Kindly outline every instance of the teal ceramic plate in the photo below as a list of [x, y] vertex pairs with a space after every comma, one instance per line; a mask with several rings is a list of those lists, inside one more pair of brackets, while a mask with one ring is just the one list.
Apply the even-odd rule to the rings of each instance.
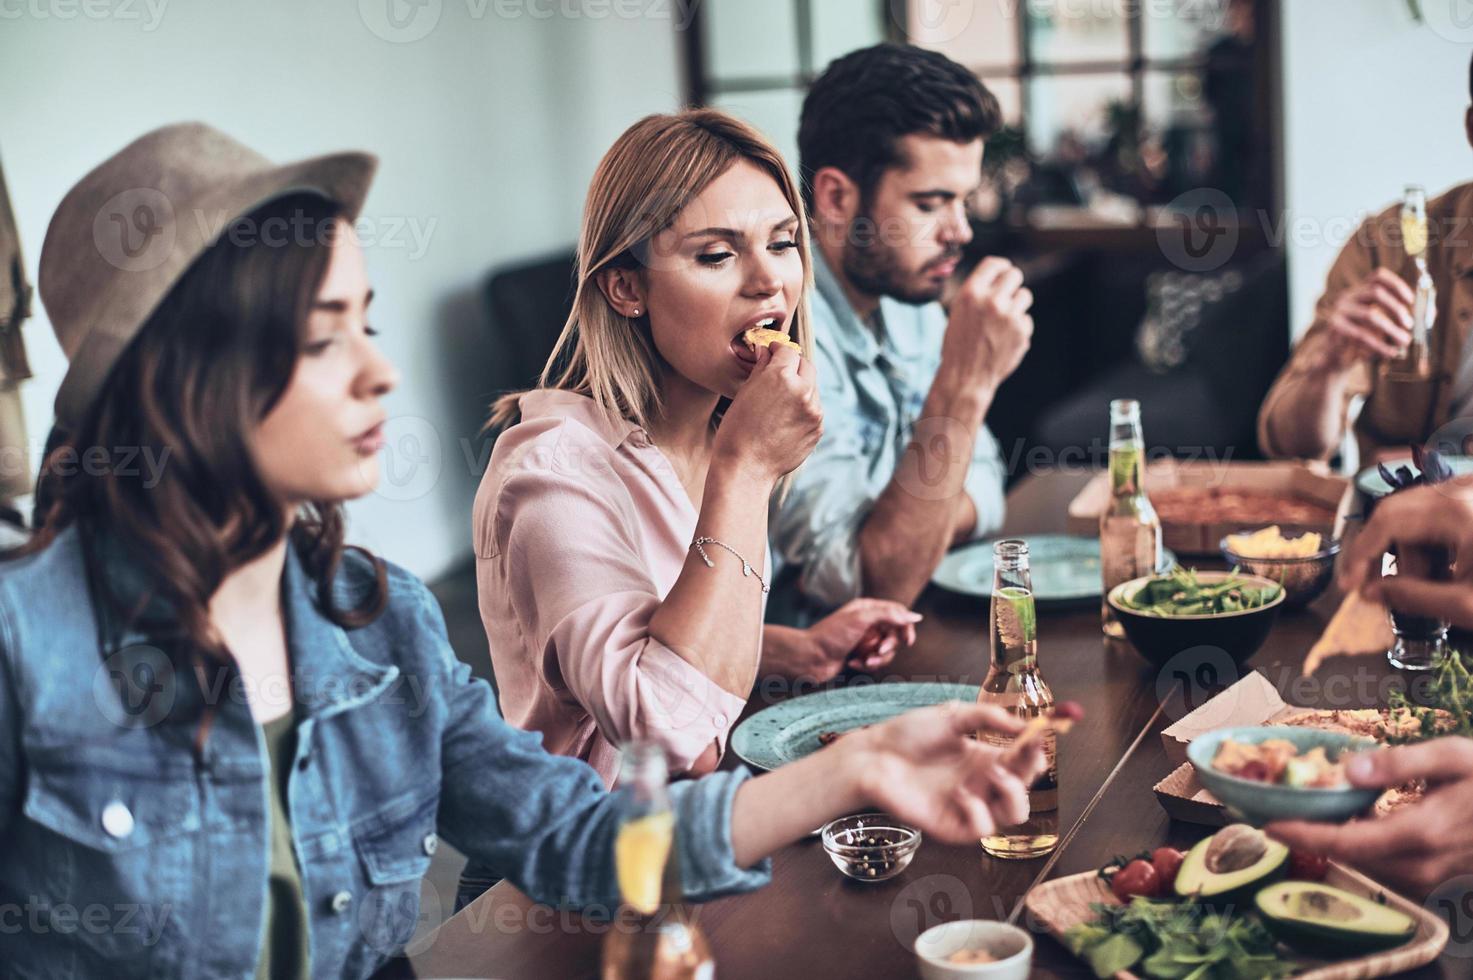
[[731, 737], [730, 746], [741, 759], [757, 769], [772, 770], [820, 749], [819, 734], [823, 732], [843, 732], [883, 721], [914, 708], [955, 700], [971, 703], [976, 701], [980, 689], [972, 685], [931, 682], [924, 683], [889, 682], [862, 684], [817, 692], [780, 702], [753, 715], [738, 725]]
[[1322, 745], [1331, 761], [1337, 761], [1342, 754], [1378, 748], [1376, 741], [1338, 732], [1286, 726], [1257, 726], [1220, 729], [1198, 736], [1188, 745], [1188, 756], [1202, 785], [1236, 815], [1256, 827], [1274, 820], [1296, 819], [1335, 822], [1344, 822], [1369, 810], [1381, 792], [1375, 789], [1345, 788], [1299, 788], [1268, 784], [1220, 773], [1210, 765], [1225, 738], [1252, 745], [1270, 739], [1282, 739], [1292, 742], [1301, 754]]
[[[1077, 602], [1100, 599], [1102, 592], [1099, 543], [1097, 538], [1049, 534], [1023, 537], [1029, 546], [1031, 571], [1036, 602]], [[995, 542], [989, 540], [964, 546], [952, 551], [943, 559], [932, 579], [934, 583], [952, 592], [987, 598], [991, 595], [994, 569], [993, 548]], [[1168, 549], [1163, 549], [1162, 573], [1175, 564], [1176, 556]]]
[[[1372, 497], [1380, 497], [1391, 491], [1390, 487], [1381, 476], [1376, 465], [1360, 470], [1355, 480], [1356, 488], [1362, 493]], [[1444, 455], [1443, 458], [1456, 476], [1461, 476], [1473, 473], [1473, 456], [1457, 455]], [[1385, 463], [1387, 469], [1395, 472], [1399, 467], [1404, 466], [1414, 473], [1418, 473], [1417, 467], [1413, 464], [1413, 460], [1409, 457], [1390, 460]]]

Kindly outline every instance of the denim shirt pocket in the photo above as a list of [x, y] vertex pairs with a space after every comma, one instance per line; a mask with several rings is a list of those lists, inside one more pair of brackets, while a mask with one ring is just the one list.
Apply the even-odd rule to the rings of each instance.
[[128, 963], [143, 975], [164, 975], [180, 934], [187, 934], [196, 845], [201, 824], [200, 794], [194, 778], [181, 772], [159, 772], [156, 759], [137, 759], [132, 766], [119, 765], [119, 753], [109, 748], [69, 746], [32, 755], [22, 810], [27, 823], [19, 842], [21, 878], [32, 900], [53, 910], [64, 909], [81, 917], [93, 916], [92, 925], [75, 929], [73, 936], [105, 961]]
[[418, 789], [405, 794], [351, 826], [351, 836], [370, 888], [358, 914], [358, 925], [367, 946], [382, 958], [393, 954], [410, 940], [421, 920], [420, 903], [421, 882], [427, 872], [439, 843], [436, 827], [440, 795], [438, 783], [431, 789]]

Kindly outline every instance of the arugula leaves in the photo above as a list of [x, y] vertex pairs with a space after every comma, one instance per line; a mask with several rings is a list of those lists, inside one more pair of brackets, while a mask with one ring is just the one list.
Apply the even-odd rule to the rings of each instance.
[[1127, 905], [1096, 903], [1090, 907], [1098, 914], [1094, 921], [1075, 925], [1065, 933], [1064, 942], [1071, 952], [1087, 961], [1098, 978], [1107, 978], [1120, 970], [1132, 970], [1158, 980], [1276, 980], [1292, 975], [1298, 967], [1277, 954], [1273, 938], [1255, 917], [1222, 915], [1193, 902], [1159, 901], [1137, 896]]
[[1257, 608], [1275, 600], [1283, 589], [1281, 585], [1261, 588], [1251, 586], [1235, 572], [1220, 582], [1205, 584], [1200, 582], [1195, 571], [1177, 566], [1167, 575], [1151, 579], [1132, 596], [1122, 596], [1122, 605], [1143, 614], [1167, 618], [1191, 615], [1213, 615]]

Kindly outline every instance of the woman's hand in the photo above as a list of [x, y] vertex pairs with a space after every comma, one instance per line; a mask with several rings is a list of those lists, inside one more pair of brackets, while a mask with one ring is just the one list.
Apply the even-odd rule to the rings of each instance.
[[[759, 351], [756, 365], [725, 411], [715, 442], [714, 460], [728, 460], [772, 482], [796, 469], [814, 449], [822, 433], [822, 412], [816, 385], [816, 371], [811, 362], [789, 348], [778, 345]], [[766, 500], [756, 502], [765, 507]]]
[[867, 808], [881, 809], [937, 839], [952, 844], [973, 843], [1003, 827], [1021, 824], [1029, 815], [1027, 787], [1045, 770], [1044, 739], [1034, 739], [1022, 748], [999, 749], [971, 737], [980, 730], [1015, 736], [1024, 726], [1020, 720], [996, 707], [955, 702], [911, 711], [883, 723], [847, 734], [833, 745], [742, 784], [735, 795], [731, 820], [733, 854], [739, 866], [746, 867], [837, 817]]
[[858, 670], [875, 671], [890, 663], [901, 648], [911, 645], [915, 639], [915, 625], [923, 618], [900, 604], [886, 600], [862, 598], [851, 601], [804, 631], [768, 626], [764, 634], [763, 670], [791, 679], [802, 679], [822, 683], [838, 675], [846, 666]]
[[1045, 770], [1044, 739], [1035, 739], [1021, 751], [1003, 750], [969, 737], [981, 729], [1012, 736], [1023, 728], [1022, 721], [996, 707], [951, 703], [908, 712], [884, 723], [844, 736], [834, 747], [835, 752], [846, 752], [865, 804], [884, 811], [942, 841], [955, 844], [974, 842], [1003, 828], [1023, 823], [1029, 816], [1028, 787]]
[[1385, 816], [1338, 825], [1299, 821], [1271, 823], [1265, 831], [1291, 847], [1322, 855], [1356, 866], [1376, 880], [1417, 896], [1425, 895], [1453, 878], [1473, 873], [1473, 823], [1467, 816], [1473, 809], [1473, 738], [1446, 737], [1415, 745], [1403, 746], [1357, 755], [1347, 764], [1346, 775], [1353, 786], [1389, 789], [1420, 778], [1428, 783], [1426, 796]]

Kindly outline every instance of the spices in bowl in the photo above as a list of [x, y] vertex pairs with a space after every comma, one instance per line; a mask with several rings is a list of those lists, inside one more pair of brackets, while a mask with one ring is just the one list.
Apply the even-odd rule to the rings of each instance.
[[881, 881], [898, 875], [909, 865], [922, 839], [920, 831], [900, 823], [887, 815], [879, 813], [866, 813], [837, 819], [824, 826], [821, 833], [824, 848], [836, 867], [848, 877], [862, 881]]

